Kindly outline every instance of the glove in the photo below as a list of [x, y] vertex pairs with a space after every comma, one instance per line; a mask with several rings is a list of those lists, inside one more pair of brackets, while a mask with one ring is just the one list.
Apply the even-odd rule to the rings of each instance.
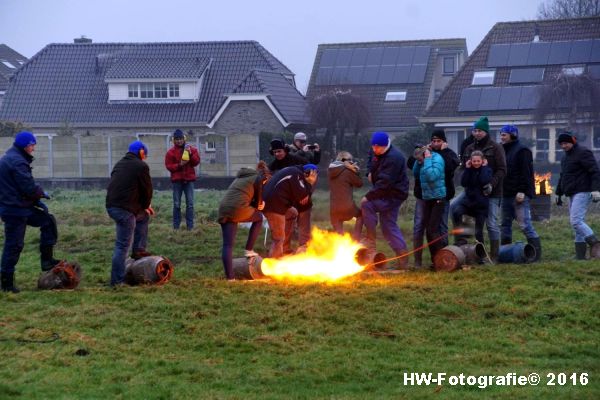
[[153, 206], [149, 206], [145, 211], [149, 216], [154, 216], [155, 214], [155, 212], [152, 207]]
[[525, 198], [525, 194], [521, 192], [518, 192], [515, 197], [515, 199], [517, 203], [521, 203], [523, 202]]
[[599, 202], [600, 200], [600, 191], [594, 191], [592, 192], [591, 193], [592, 201], [595, 202]]
[[563, 205], [562, 196], [560, 195], [559, 194], [556, 198], [556, 204], [557, 206], [561, 206]]
[[493, 190], [491, 183], [489, 183], [483, 186], [483, 193], [485, 196], [489, 196], [492, 192], [492, 188]]

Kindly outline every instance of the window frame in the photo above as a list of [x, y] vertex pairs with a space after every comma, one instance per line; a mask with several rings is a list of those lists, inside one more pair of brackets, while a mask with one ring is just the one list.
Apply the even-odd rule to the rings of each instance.
[[387, 102], [406, 102], [407, 96], [407, 91], [387, 91], [386, 94], [384, 101]]
[[161, 100], [176, 99], [180, 99], [180, 83], [160, 82], [143, 82], [139, 83], [129, 83], [127, 97], [129, 99], [140, 99], [145, 100], [156, 99]]
[[[442, 61], [443, 66], [442, 71], [443, 75], [453, 75], [455, 74], [457, 69], [456, 66], [456, 57], [454, 56], [444, 56], [443, 59], [443, 63]], [[447, 71], [446, 68], [446, 62], [449, 60], [453, 61], [452, 62], [452, 71]]]
[[[489, 86], [494, 84], [496, 70], [494, 69], [489, 70], [488, 68], [488, 70], [484, 70], [474, 71], [472, 80], [471, 85], [474, 86]], [[481, 79], [482, 80], [486, 78], [480, 75], [487, 74], [491, 74], [491, 82], [486, 81], [484, 82], [476, 82], [476, 79], [478, 79], [478, 74], [480, 74], [479, 79]]]

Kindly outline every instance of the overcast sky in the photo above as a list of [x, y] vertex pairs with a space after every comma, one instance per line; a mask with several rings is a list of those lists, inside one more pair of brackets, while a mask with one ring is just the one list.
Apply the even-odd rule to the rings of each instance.
[[66, 0], [0, 0], [0, 41], [27, 57], [31, 57], [49, 43], [72, 43], [73, 38], [85, 36], [96, 42], [156, 42], [234, 40], [257, 40], [295, 73], [298, 88], [305, 94], [318, 44], [327, 43], [454, 38], [466, 38], [469, 55], [496, 22], [534, 20], [540, 0], [402, 0], [302, 0], [294, 2], [278, 0]]

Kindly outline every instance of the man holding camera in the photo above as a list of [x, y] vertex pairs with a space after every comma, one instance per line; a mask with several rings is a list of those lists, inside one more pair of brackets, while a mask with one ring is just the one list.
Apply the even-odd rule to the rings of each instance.
[[282, 138], [274, 138], [270, 143], [269, 152], [274, 158], [269, 165], [269, 170], [273, 173], [287, 167], [298, 165], [303, 165], [309, 163], [306, 159], [297, 155], [291, 153], [291, 146], [285, 144]]
[[17, 134], [13, 145], [0, 160], [0, 216], [4, 223], [4, 244], [0, 268], [2, 291], [16, 293], [21, 291], [14, 285], [14, 272], [24, 246], [24, 239], [27, 225], [40, 228], [40, 239], [41, 267], [44, 272], [51, 269], [60, 261], [53, 258], [53, 248], [57, 240], [57, 230], [55, 218], [48, 213], [48, 209], [39, 199], [44, 198], [50, 198], [34, 180], [31, 165], [34, 159], [33, 154], [37, 142], [35, 137], [32, 133], [23, 131]]
[[318, 165], [321, 158], [321, 154], [320, 147], [317, 143], [311, 144], [307, 144], [307, 138], [306, 134], [302, 132], [295, 133], [293, 144], [289, 146], [290, 153], [297, 156], [301, 157], [307, 160], [307, 162], [313, 164]]

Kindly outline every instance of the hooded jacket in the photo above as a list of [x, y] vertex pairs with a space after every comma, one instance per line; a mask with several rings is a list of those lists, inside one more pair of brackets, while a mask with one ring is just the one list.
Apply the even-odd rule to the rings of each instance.
[[235, 180], [231, 183], [219, 205], [218, 218], [218, 223], [233, 222], [242, 222], [250, 220], [257, 209], [258, 205], [262, 202], [262, 191], [263, 187], [262, 182], [263, 177], [254, 169], [248, 168], [241, 168], [238, 172]]
[[416, 160], [413, 166], [413, 172], [416, 178], [418, 175], [420, 183], [423, 200], [446, 199], [446, 193], [444, 161], [441, 155], [435, 152], [431, 152], [431, 157], [424, 158], [422, 165]]
[[328, 175], [330, 194], [330, 218], [346, 221], [357, 216], [360, 210], [353, 201], [353, 188], [358, 188], [363, 186], [363, 182], [360, 175], [347, 168], [343, 161], [334, 161], [329, 166], [328, 171]]
[[600, 191], [600, 171], [598, 163], [593, 154], [589, 149], [576, 143], [571, 149], [565, 153], [561, 161], [561, 171], [556, 193], [559, 196], [563, 195], [570, 196], [582, 192]]
[[13, 146], [7, 150], [5, 154], [0, 160], [0, 215], [29, 216], [32, 212], [31, 208], [37, 203], [44, 193], [42, 188], [36, 184], [33, 177], [31, 164], [34, 158], [29, 154], [19, 147]]
[[372, 153], [369, 166], [369, 172], [371, 175], [371, 181], [373, 186], [365, 196], [368, 200], [383, 199], [394, 199], [405, 200], [408, 196], [409, 184], [408, 177], [406, 173], [406, 164], [404, 156], [391, 144], [389, 148], [384, 154], [377, 156]]
[[285, 214], [290, 207], [296, 207], [298, 211], [310, 209], [313, 206], [310, 200], [305, 204], [301, 205], [300, 201], [312, 194], [312, 186], [306, 181], [302, 166], [293, 166], [282, 169], [274, 174], [264, 188], [263, 193], [263, 197], [265, 204], [264, 212], [271, 212], [281, 214]]
[[507, 172], [503, 182], [503, 197], [513, 197], [520, 192], [531, 198], [535, 197], [535, 190], [534, 173], [532, 153], [528, 148], [522, 145], [518, 139], [509, 142], [502, 145], [504, 149], [506, 158]]
[[184, 149], [184, 147], [172, 146], [165, 155], [165, 166], [171, 174], [171, 182], [192, 182], [196, 180], [195, 168], [200, 162], [200, 158], [198, 150], [194, 147], [190, 145], [189, 149], [190, 157], [189, 162], [184, 165], [180, 165]]
[[478, 150], [482, 152], [488, 161], [488, 166], [492, 169], [493, 174], [491, 182], [493, 189], [489, 197], [494, 198], [503, 197], [503, 180], [506, 174], [506, 162], [505, 153], [502, 145], [493, 141], [488, 133], [480, 140], [474, 140], [471, 144], [466, 147], [465, 152], [466, 159], [468, 159], [473, 151]]

